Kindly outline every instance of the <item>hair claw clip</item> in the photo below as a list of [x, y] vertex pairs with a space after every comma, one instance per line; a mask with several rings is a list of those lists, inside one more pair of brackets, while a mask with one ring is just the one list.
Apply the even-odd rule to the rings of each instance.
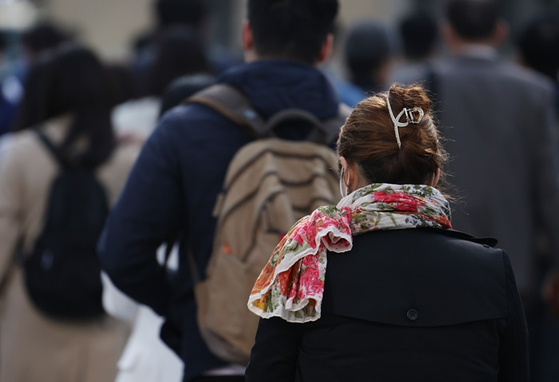
[[[393, 113], [388, 95], [386, 99], [389, 113], [391, 118], [394, 125], [394, 130], [397, 142], [399, 148], [401, 148], [401, 142], [398, 129], [401, 127], [405, 127], [411, 124], [420, 124], [424, 116], [424, 111], [420, 107], [408, 108], [403, 108], [397, 116], [395, 117]], [[406, 122], [399, 122], [404, 114], [406, 118]]]

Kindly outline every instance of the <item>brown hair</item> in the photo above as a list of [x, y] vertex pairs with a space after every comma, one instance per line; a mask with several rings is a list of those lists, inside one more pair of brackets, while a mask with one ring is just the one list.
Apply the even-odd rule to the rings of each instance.
[[[369, 183], [419, 184], [425, 184], [437, 170], [442, 168], [447, 159], [447, 155], [442, 145], [434, 120], [431, 109], [431, 101], [422, 87], [418, 85], [404, 86], [395, 84], [391, 86], [388, 92], [378, 93], [361, 101], [355, 108], [342, 128], [338, 139], [337, 146], [338, 155], [343, 157], [350, 163], [357, 163], [362, 174]], [[387, 102], [388, 96], [394, 116], [398, 115], [403, 108], [410, 108], [418, 107], [423, 110], [424, 116], [419, 124], [412, 124], [398, 129], [402, 147], [398, 146], [393, 123], [389, 114]], [[406, 117], [402, 115], [401, 122], [405, 122]]]

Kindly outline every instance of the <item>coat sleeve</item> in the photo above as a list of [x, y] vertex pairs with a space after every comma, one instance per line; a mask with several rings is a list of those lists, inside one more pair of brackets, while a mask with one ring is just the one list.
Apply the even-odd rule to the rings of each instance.
[[281, 382], [295, 381], [299, 350], [300, 345], [303, 333], [303, 324], [296, 324], [290, 323], [280, 318], [272, 318], [268, 319], [260, 319], [255, 341], [254, 345], [251, 352], [250, 362], [246, 370], [245, 379], [248, 382], [259, 382], [263, 381], [272, 382], [276, 381]]
[[22, 234], [22, 202], [23, 189], [21, 168], [18, 163], [17, 147], [11, 146], [11, 139], [5, 136], [0, 143], [0, 285], [5, 278], [12, 264], [17, 244]]
[[110, 215], [99, 243], [99, 255], [103, 269], [117, 288], [135, 300], [150, 307], [160, 315], [165, 315], [171, 299], [171, 286], [164, 267], [159, 264], [156, 256], [157, 248], [164, 242], [170, 239], [179, 229], [184, 211], [184, 197], [181, 191], [181, 173], [176, 140], [173, 136], [173, 121], [164, 119], [146, 142], [130, 174], [124, 189]]
[[529, 381], [528, 346], [528, 335], [524, 313], [520, 296], [518, 292], [512, 267], [507, 254], [503, 251], [503, 257], [505, 269], [507, 294], [508, 312], [506, 330], [502, 336], [499, 351], [499, 382], [522, 382]]

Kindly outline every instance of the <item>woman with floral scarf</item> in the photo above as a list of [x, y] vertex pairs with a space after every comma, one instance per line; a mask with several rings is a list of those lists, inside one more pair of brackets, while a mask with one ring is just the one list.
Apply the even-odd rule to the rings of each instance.
[[248, 309], [262, 317], [246, 374], [246, 381], [454, 381], [528, 381], [527, 336], [523, 311], [508, 256], [503, 250], [494, 247], [496, 240], [476, 238], [451, 229], [449, 202], [437, 188], [443, 175], [442, 170], [446, 158], [431, 111], [431, 102], [422, 87], [393, 85], [388, 92], [375, 94], [359, 103], [342, 127], [338, 141], [341, 199], [337, 206], [323, 206], [299, 221], [280, 242], [256, 282], [248, 301]]

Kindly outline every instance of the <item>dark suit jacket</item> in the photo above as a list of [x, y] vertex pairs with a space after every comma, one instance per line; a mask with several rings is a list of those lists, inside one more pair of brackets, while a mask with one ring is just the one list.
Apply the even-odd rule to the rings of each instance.
[[446, 170], [460, 202], [453, 204], [452, 223], [456, 229], [478, 236], [490, 236], [499, 238], [500, 247], [509, 253], [516, 274], [519, 290], [524, 294], [537, 293], [537, 261], [538, 235], [545, 235], [555, 262], [559, 267], [559, 241], [556, 234], [559, 230], [559, 185], [557, 177], [559, 173], [558, 128], [554, 105], [555, 96], [552, 81], [514, 65], [503, 63], [498, 60], [471, 55], [463, 55], [445, 61], [434, 67], [437, 85], [439, 118], [442, 135], [446, 138], [445, 147], [451, 157]]
[[355, 237], [354, 247], [350, 253], [329, 253], [321, 318], [316, 322], [301, 324], [288, 323], [279, 318], [261, 320], [246, 375], [246, 381], [306, 381], [373, 381], [377, 382], [394, 381], [457, 382], [528, 381], [527, 338], [524, 316], [512, 269], [506, 252], [490, 247], [491, 242], [480, 240], [458, 232], [422, 229], [371, 232]]

